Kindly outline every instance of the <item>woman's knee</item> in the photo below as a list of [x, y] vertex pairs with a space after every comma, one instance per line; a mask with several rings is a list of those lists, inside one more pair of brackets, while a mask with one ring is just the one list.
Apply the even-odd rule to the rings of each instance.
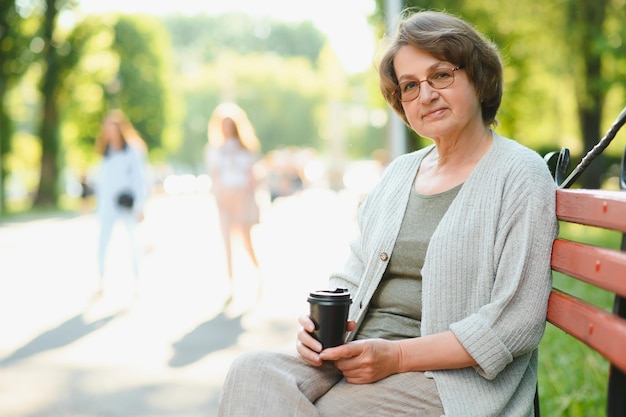
[[277, 363], [279, 360], [280, 354], [274, 352], [264, 351], [254, 351], [245, 353], [237, 357], [231, 364], [228, 372], [229, 378], [253, 378], [256, 376], [266, 375], [268, 372], [277, 367]]
[[271, 360], [276, 354], [276, 353], [264, 351], [252, 351], [240, 355], [233, 361], [231, 365], [231, 369], [236, 368], [243, 368], [256, 367]]

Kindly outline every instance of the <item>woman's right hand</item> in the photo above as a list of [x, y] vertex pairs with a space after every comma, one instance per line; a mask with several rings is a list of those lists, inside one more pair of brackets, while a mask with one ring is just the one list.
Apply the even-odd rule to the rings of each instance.
[[312, 336], [312, 333], [315, 329], [315, 325], [308, 315], [301, 315], [298, 320], [301, 327], [297, 334], [297, 339], [296, 348], [299, 356], [309, 364], [313, 366], [321, 366], [323, 362], [319, 357], [319, 353], [322, 349], [321, 343]]
[[[315, 329], [315, 325], [308, 315], [301, 315], [298, 320], [301, 327], [297, 334], [297, 338], [296, 349], [300, 357], [312, 366], [321, 366], [323, 362], [319, 354], [322, 350], [322, 346], [320, 342], [313, 337], [312, 334]], [[353, 331], [356, 327], [356, 323], [353, 321], [348, 321], [346, 327], [346, 331]]]

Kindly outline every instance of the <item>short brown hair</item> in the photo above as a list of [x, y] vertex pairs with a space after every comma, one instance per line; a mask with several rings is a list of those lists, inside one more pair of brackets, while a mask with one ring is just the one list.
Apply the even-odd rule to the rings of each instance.
[[501, 103], [503, 86], [503, 66], [497, 47], [468, 23], [459, 18], [443, 12], [421, 11], [405, 17], [400, 21], [396, 34], [391, 38], [382, 55], [379, 66], [379, 87], [386, 101], [402, 118], [407, 125], [409, 124], [400, 100], [394, 93], [399, 85], [394, 66], [394, 58], [401, 47], [408, 45], [422, 50], [438, 59], [447, 61], [464, 69], [481, 102], [482, 116], [484, 122], [487, 126], [496, 124], [496, 114]]

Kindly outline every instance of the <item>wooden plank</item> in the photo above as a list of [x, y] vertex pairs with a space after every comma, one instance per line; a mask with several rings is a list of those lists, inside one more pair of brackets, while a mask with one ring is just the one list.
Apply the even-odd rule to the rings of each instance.
[[585, 343], [598, 352], [621, 370], [626, 372], [626, 320], [590, 304], [578, 298], [557, 290], [553, 290], [550, 296], [547, 319], [552, 324]]
[[593, 285], [626, 297], [626, 252], [599, 247], [561, 239], [557, 239], [553, 244], [551, 265], [552, 269]]
[[626, 233], [626, 192], [614, 190], [604, 190], [558, 189], [556, 196], [556, 208], [557, 216], [560, 220], [610, 229], [620, 231]]

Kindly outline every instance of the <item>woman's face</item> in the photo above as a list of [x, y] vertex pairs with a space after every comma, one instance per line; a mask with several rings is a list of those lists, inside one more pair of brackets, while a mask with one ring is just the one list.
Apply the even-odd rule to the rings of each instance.
[[227, 117], [222, 120], [222, 129], [224, 137], [225, 138], [235, 138], [239, 135], [237, 135], [237, 130], [234, 122], [231, 118]]
[[120, 129], [116, 122], [110, 119], [106, 119], [103, 124], [104, 136], [108, 145], [114, 149], [121, 149], [123, 146], [123, 140], [121, 134]]
[[[468, 127], [475, 127], [476, 122], [482, 125], [481, 106], [475, 90], [464, 71], [461, 69], [454, 72], [454, 82], [446, 88], [438, 90], [433, 88], [426, 81], [420, 83], [420, 92], [418, 97], [414, 100], [402, 103], [405, 114], [410, 125], [419, 135], [433, 139], [444, 139], [460, 135]], [[422, 81], [438, 69], [452, 69], [456, 65], [449, 62], [441, 61], [420, 49], [408, 45], [401, 47], [394, 59], [394, 65], [398, 81], [401, 85], [407, 81]]]

